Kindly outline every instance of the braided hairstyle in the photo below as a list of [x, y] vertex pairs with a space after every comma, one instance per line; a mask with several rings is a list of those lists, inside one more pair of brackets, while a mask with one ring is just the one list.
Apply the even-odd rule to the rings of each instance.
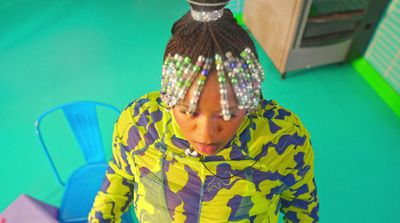
[[[194, 59], [198, 58], [201, 55], [207, 57], [213, 57], [216, 53], [223, 55], [227, 52], [231, 52], [235, 56], [239, 56], [242, 51], [247, 47], [251, 49], [257, 58], [256, 50], [253, 42], [247, 33], [237, 22], [233, 16], [232, 12], [228, 9], [224, 9], [224, 13], [222, 17], [216, 21], [206, 22], [200, 22], [193, 19], [191, 15], [190, 11], [174, 23], [171, 32], [172, 32], [172, 36], [167, 45], [164, 56], [164, 60], [169, 55], [176, 55], [174, 54], [184, 55]], [[225, 5], [217, 6], [201, 6], [189, 3], [194, 10], [205, 11], [210, 11], [224, 8], [228, 2], [227, 0], [194, 0], [195, 2], [202, 3], [226, 3]]]
[[[231, 84], [238, 103], [238, 108], [253, 111], [258, 108], [259, 102], [262, 97], [260, 86], [264, 77], [264, 73], [259, 63], [254, 44], [247, 33], [235, 20], [230, 10], [224, 8], [229, 0], [187, 0], [190, 4], [192, 10], [175, 22], [172, 28], [172, 36], [167, 45], [164, 56], [163, 72], [162, 81], [161, 98], [169, 107], [173, 107], [185, 98], [189, 88], [194, 84], [194, 90], [191, 95], [188, 114], [194, 114], [205, 82], [210, 71], [216, 69], [218, 77], [220, 97], [220, 102], [222, 109], [221, 113], [225, 121], [231, 119], [231, 113], [229, 109], [227, 85]], [[197, 62], [193, 65], [192, 61], [196, 61], [197, 58]]]

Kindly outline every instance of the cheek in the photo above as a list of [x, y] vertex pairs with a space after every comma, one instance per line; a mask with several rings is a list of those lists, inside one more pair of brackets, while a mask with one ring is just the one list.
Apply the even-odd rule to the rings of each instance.
[[183, 133], [186, 133], [188, 129], [189, 131], [190, 127], [190, 124], [187, 123], [189, 122], [181, 121], [182, 122], [178, 123], [180, 125], [178, 125], [180, 129], [184, 131]]
[[180, 112], [175, 110], [173, 110], [173, 115], [174, 113], [175, 120], [178, 125], [178, 126], [181, 130], [185, 130], [190, 129], [190, 124], [187, 119], [186, 121], [186, 116]]
[[223, 125], [223, 130], [224, 128], [223, 135], [226, 137], [224, 138], [229, 138], [233, 136], [236, 132], [240, 126], [244, 118], [243, 117], [239, 117], [231, 122], [225, 123]]
[[230, 133], [228, 134], [234, 134], [237, 130], [239, 127], [241, 122], [233, 122], [223, 128], [228, 132]]

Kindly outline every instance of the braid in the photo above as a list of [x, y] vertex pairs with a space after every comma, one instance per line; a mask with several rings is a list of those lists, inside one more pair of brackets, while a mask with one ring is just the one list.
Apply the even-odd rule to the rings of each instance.
[[[169, 55], [173, 55], [178, 54], [187, 56], [191, 58], [197, 58], [201, 55], [207, 57], [212, 57], [217, 53], [223, 55], [227, 52], [232, 52], [232, 54], [238, 56], [248, 46], [254, 53], [256, 52], [254, 44], [247, 33], [235, 20], [232, 13], [229, 9], [224, 9], [224, 15], [216, 21], [206, 23], [195, 21], [189, 11], [172, 26], [172, 36], [167, 45], [164, 56], [164, 60]], [[215, 10], [223, 8], [225, 6], [215, 6], [211, 7], [200, 6], [191, 4], [191, 8], [198, 10]], [[196, 0], [196, 2], [203, 3], [219, 3], [227, 1], [225, 0]]]
[[[163, 73], [161, 94], [163, 99], [169, 107], [173, 107], [185, 97], [189, 88], [194, 84], [194, 89], [190, 96], [189, 113], [194, 114], [198, 100], [210, 70], [215, 70], [218, 76], [219, 88], [221, 99], [220, 103], [222, 108], [222, 113], [224, 120], [228, 120], [232, 117], [229, 109], [227, 92], [227, 84], [231, 84], [238, 103], [238, 108], [243, 109], [254, 110], [258, 108], [260, 95], [260, 89], [261, 83], [264, 78], [264, 73], [259, 63], [254, 44], [246, 31], [238, 24], [230, 10], [224, 8], [228, 0], [190, 0], [191, 11], [187, 12], [184, 16], [175, 22], [171, 30], [172, 36], [167, 45], [164, 56]], [[217, 19], [211, 19], [216, 15]]]

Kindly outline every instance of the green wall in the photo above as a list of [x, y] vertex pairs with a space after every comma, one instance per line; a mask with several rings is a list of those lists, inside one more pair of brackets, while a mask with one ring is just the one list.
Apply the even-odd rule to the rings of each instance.
[[380, 23], [368, 48], [365, 54], [365, 58], [379, 73], [392, 88], [400, 95], [400, 0], [393, 0], [390, 4], [385, 13]]

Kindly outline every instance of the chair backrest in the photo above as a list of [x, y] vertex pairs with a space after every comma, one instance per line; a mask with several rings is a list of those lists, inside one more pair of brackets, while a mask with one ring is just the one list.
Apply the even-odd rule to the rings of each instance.
[[35, 123], [36, 133], [37, 134], [43, 149], [51, 165], [53, 171], [61, 185], [65, 186], [65, 182], [62, 178], [47, 147], [41, 131], [41, 122], [52, 113], [59, 110], [62, 110], [75, 137], [84, 156], [87, 163], [105, 163], [105, 154], [100, 131], [96, 107], [104, 107], [112, 110], [119, 114], [120, 112], [118, 109], [110, 105], [104, 103], [89, 101], [79, 101], [75, 102], [69, 103], [54, 107], [40, 115]]

